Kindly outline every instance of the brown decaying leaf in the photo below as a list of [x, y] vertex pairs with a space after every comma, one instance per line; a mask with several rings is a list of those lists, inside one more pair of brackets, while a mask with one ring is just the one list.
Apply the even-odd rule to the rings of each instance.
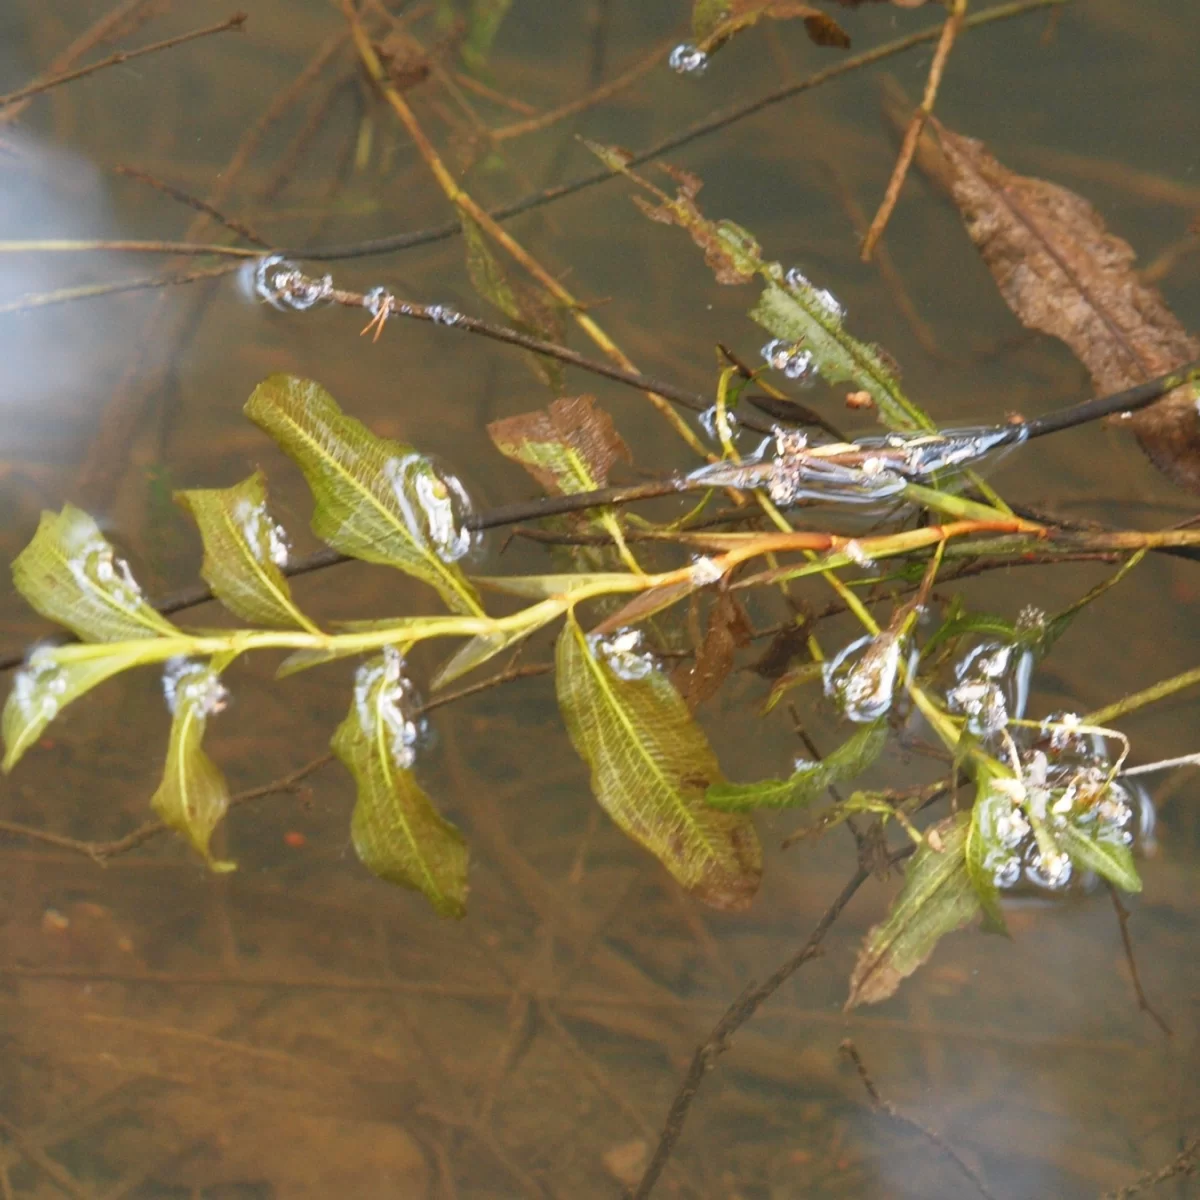
[[715, 22], [702, 15], [694, 28], [698, 38], [697, 49], [706, 54], [713, 53], [738, 34], [765, 19], [782, 20], [801, 19], [809, 37], [815, 44], [845, 49], [851, 45], [850, 37], [832, 17], [811, 5], [790, 0], [730, 0], [718, 6], [707, 4], [697, 6], [697, 12], [720, 14]]
[[750, 644], [753, 632], [748, 617], [731, 593], [722, 590], [710, 610], [705, 635], [697, 649], [693, 663], [680, 689], [689, 710], [694, 713], [698, 707], [717, 693], [733, 668], [736, 650]]
[[696, 245], [703, 250], [707, 264], [713, 272], [717, 283], [729, 285], [740, 285], [754, 278], [754, 271], [745, 263], [739, 263], [713, 224], [706, 219], [694, 200], [703, 185], [702, 180], [694, 174], [668, 164], [658, 164], [678, 184], [675, 198], [656, 205], [638, 195], [630, 198], [650, 219], [660, 223], [679, 226], [688, 231]]
[[[1200, 356], [1200, 339], [1190, 336], [1167, 306], [1160, 292], [1138, 278], [1133, 248], [1109, 231], [1092, 205], [1065, 187], [1008, 171], [979, 141], [956, 134], [935, 120], [933, 124], [949, 170], [948, 183], [971, 237], [1010, 307], [1025, 325], [1062, 339], [1087, 368], [1098, 393], [1115, 392], [1142, 382]], [[1122, 422], [1133, 430], [1151, 461], [1177, 482], [1193, 491], [1200, 491], [1200, 429], [1193, 388], [1187, 386]]]
[[[556, 399], [548, 407], [490, 423], [487, 432], [500, 452], [520, 463], [550, 495], [559, 495], [566, 491], [604, 487], [612, 468], [618, 460], [631, 461], [630, 449], [616, 429], [609, 414], [597, 405], [594, 396], [583, 395]], [[525, 450], [539, 445], [562, 448], [575, 454], [590, 478], [571, 479], [560, 467], [554, 455], [539, 460]]]

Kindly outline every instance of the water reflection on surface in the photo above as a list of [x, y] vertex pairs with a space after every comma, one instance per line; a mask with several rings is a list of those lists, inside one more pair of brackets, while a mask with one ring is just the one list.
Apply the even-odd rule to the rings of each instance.
[[[349, 848], [350, 781], [333, 766], [319, 768], [293, 792], [239, 806], [217, 855], [238, 860], [237, 873], [216, 879], [163, 839], [101, 866], [70, 849], [9, 838], [0, 847], [0, 1117], [25, 1132], [0, 1146], [15, 1197], [57, 1194], [42, 1153], [95, 1197], [613, 1196], [644, 1160], [692, 1051], [730, 1000], [796, 948], [854, 865], [849, 837], [775, 850], [792, 821], [763, 817], [767, 883], [748, 914], [701, 911], [595, 810], [544, 678], [529, 678], [438, 711], [423, 780], [472, 845], [470, 916], [441, 923], [420, 899], [369, 878]], [[1196, 1080], [1196, 846], [1191, 773], [1159, 784], [1160, 844], [1131, 920], [1145, 987], [1175, 1030], [1169, 1043], [1137, 1008], [1105, 893], [1011, 904], [1012, 941], [959, 933], [886, 1005], [842, 1015], [853, 953], [896, 886], [869, 883], [825, 947], [745, 1028], [707, 1081], [659, 1194], [689, 1197], [960, 1197], [972, 1186], [918, 1134], [875, 1113], [837, 1044], [852, 1036], [885, 1097], [947, 1140], [998, 1197], [1093, 1197], [1171, 1159], [1200, 1125]], [[299, 474], [239, 413], [254, 384], [274, 370], [315, 377], [371, 428], [442, 457], [482, 505], [528, 496], [529, 482], [489, 446], [482, 425], [547, 402], [520, 355], [430, 324], [391, 324], [377, 343], [360, 337], [361, 311], [278, 312], [252, 300], [233, 276], [0, 317], [0, 547], [9, 557], [30, 537], [40, 508], [83, 502], [119, 542], [139, 579], [158, 595], [194, 581], [200, 550], [168, 499], [171, 488], [227, 486], [262, 465], [277, 513], [301, 551], [310, 505]], [[363, 99], [345, 46], [276, 127], [255, 123], [341, 28], [329, 5], [262, 0], [245, 31], [141, 60], [45, 97], [0, 132], [0, 238], [221, 236], [166, 196], [108, 169], [127, 162], [220, 203], [280, 246], [364, 238], [443, 223], [449, 210], [386, 110]], [[672, 156], [705, 178], [705, 210], [737, 221], [846, 305], [851, 325], [902, 362], [908, 387], [945, 424], [980, 425], [1083, 393], [1082, 374], [1060, 347], [1019, 333], [953, 216], [914, 179], [889, 231], [890, 252], [938, 349], [930, 354], [872, 268], [861, 266], [843, 192], [872, 208], [895, 153], [878, 117], [875, 77], [864, 74], [769, 111]], [[1088, 195], [1147, 260], [1181, 234], [1199, 204], [1191, 116], [1200, 101], [1188, 0], [1154, 5], [1153, 20], [1114, 0], [1069, 9], [1047, 48], [1042, 17], [973, 34], [956, 50], [938, 111], [1020, 169], [1044, 173]], [[647, 221], [608, 183], [511, 223], [642, 368], [710, 393], [717, 339], [753, 360], [762, 334], [746, 320], [747, 291], [718, 287], [682, 234]], [[0, 816], [73, 838], [116, 839], [140, 822], [157, 783], [168, 720], [157, 678], [122, 677], [68, 711], [0, 789]], [[478, 167], [465, 178], [482, 202], [497, 203], [594, 167], [573, 132], [636, 147], [831, 58], [788, 27], [768, 25], [715, 56], [703, 78], [679, 79], [666, 64], [592, 114], [504, 146], [507, 164]], [[1150, 562], [1084, 614], [1032, 681], [1030, 712], [1085, 711], [1197, 661], [1197, 637], [1181, 615], [1199, 596], [1194, 563]], [[683, 30], [686, 6], [523, 0], [500, 38], [490, 82], [545, 109], [578, 95], [595, 64], [607, 78]], [[290, 773], [320, 753], [353, 694], [354, 664], [339, 663], [276, 684], [273, 661], [248, 660], [230, 672], [231, 709], [214, 719], [207, 744], [237, 791]], [[1135, 527], [1165, 524], [1191, 507], [1114, 433], [1092, 429], [1020, 449], [996, 478], [1004, 494]], [[765, 685], [747, 673], [701, 714], [731, 780], [784, 772], [798, 750], [786, 719], [757, 720]], [[477, 314], [457, 240], [331, 267], [339, 286], [390, 291]], [[421, 611], [430, 598], [394, 572], [355, 564], [295, 581], [296, 598], [316, 621]], [[163, 258], [0, 254], [0, 306], [19, 296], [161, 272]], [[99, 15], [97, 6], [61, 2], [2, 17], [22, 46], [0, 62], [0, 91], [15, 87]], [[1032, 593], [1052, 613], [1105, 576], [1089, 565], [987, 576], [966, 586], [970, 602], [1014, 617]], [[691, 466], [662, 421], [634, 392], [576, 379], [601, 398], [644, 467]], [[1187, 696], [1128, 721], [1138, 760], [1195, 750], [1196, 702]], [[879, 4], [841, 14], [863, 47], [926, 18]], [[541, 547], [485, 550], [482, 572], [547, 570]], [[1164, 287], [1185, 324], [1200, 315], [1195, 270], [1184, 262]], [[7, 647], [47, 632], [10, 593], [0, 600]], [[892, 754], [871, 778], [903, 785], [929, 776], [921, 758]], [[1174, 202], [1103, 169], [1115, 161], [1174, 182]], [[130, 35], [129, 45], [186, 30], [198, 17], [182, 8]], [[320, 104], [330, 114], [287, 178], [279, 170]], [[469, 133], [420, 108], [453, 163]], [[915, 94], [929, 61], [923, 50], [892, 65]], [[839, 390], [803, 393], [847, 424]], [[834, 745], [834, 718], [810, 715], [818, 744]], [[417, 653], [409, 666], [428, 680], [437, 656]]]

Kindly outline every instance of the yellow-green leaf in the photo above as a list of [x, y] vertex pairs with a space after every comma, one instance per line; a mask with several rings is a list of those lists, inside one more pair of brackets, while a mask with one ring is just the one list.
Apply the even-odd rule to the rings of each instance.
[[348, 714], [333, 736], [332, 749], [356, 780], [357, 800], [351, 820], [352, 840], [360, 860], [375, 876], [423, 893], [440, 915], [460, 917], [466, 912], [468, 850], [459, 831], [438, 814], [411, 769], [418, 730], [399, 652], [389, 648], [357, 669], [354, 697]]
[[907, 867], [905, 882], [886, 919], [869, 931], [851, 976], [847, 1010], [864, 1003], [876, 1003], [893, 995], [900, 983], [925, 962], [942, 936], [961, 927], [979, 911], [980, 901], [968, 873], [965, 856], [970, 814], [958, 814], [939, 823], [930, 833], [938, 848], [924, 841]]
[[213, 860], [209, 847], [213, 831], [223, 818], [229, 806], [230, 796], [224, 776], [203, 750], [202, 743], [208, 717], [223, 709], [227, 695], [215, 666], [200, 661], [183, 659], [169, 661], [164, 676], [164, 687], [173, 716], [167, 755], [162, 780], [151, 801], [153, 809], [165, 823], [182, 834], [215, 871], [233, 870], [235, 863]]
[[26, 665], [17, 671], [0, 720], [5, 748], [2, 771], [9, 772], [30, 746], [36, 742], [45, 728], [65, 706], [111, 676], [138, 664], [140, 656], [136, 650], [126, 650], [64, 664], [55, 661], [53, 648], [43, 647], [34, 651]]
[[758, 888], [762, 871], [761, 847], [749, 817], [715, 811], [704, 804], [705, 789], [723, 779], [714, 752], [678, 692], [657, 664], [622, 645], [598, 640], [594, 648], [572, 616], [557, 641], [556, 680], [559, 705], [572, 742], [590, 769], [592, 790], [600, 804], [622, 830], [656, 856], [685, 888], [699, 899], [722, 910], [747, 908]]
[[43, 616], [72, 630], [81, 640], [91, 642], [117, 642], [178, 633], [177, 629], [146, 602], [125, 561], [117, 556], [93, 519], [86, 513], [68, 504], [58, 514], [43, 512], [35, 536], [11, 565], [15, 587], [32, 607]]
[[267, 508], [265, 479], [259, 471], [230, 488], [177, 491], [174, 499], [194, 517], [205, 548], [201, 574], [221, 602], [234, 614], [253, 624], [280, 627], [299, 627], [315, 633], [317, 628], [299, 611], [292, 599], [288, 582], [279, 568], [287, 562], [287, 547], [282, 528], [275, 524]]
[[317, 382], [278, 373], [258, 385], [245, 406], [246, 415], [269, 434], [302, 470], [316, 501], [312, 527], [316, 535], [341, 552], [366, 561], [390, 565], [434, 587], [452, 610], [480, 615], [481, 611], [475, 591], [454, 561], [469, 549], [471, 539], [462, 524], [457, 481], [441, 477], [428, 459], [406, 444], [377, 437], [358, 421], [343, 414], [336, 402]]
[[1056, 840], [1078, 868], [1094, 872], [1128, 893], [1139, 893], [1142, 889], [1142, 882], [1136, 868], [1130, 846], [1108, 838], [1096, 836], [1094, 830], [1068, 822], [1064, 827], [1055, 830]]
[[806, 805], [816, 799], [832, 785], [854, 778], [878, 758], [887, 741], [887, 722], [881, 720], [865, 726], [821, 760], [801, 764], [788, 779], [770, 779], [748, 784], [717, 783], [708, 789], [707, 802], [714, 807], [729, 811], [742, 811], [758, 808], [782, 808]]

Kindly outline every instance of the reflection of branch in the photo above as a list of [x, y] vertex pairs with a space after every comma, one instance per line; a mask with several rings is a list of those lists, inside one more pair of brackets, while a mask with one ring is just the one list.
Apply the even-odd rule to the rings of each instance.
[[856, 1047], [850, 1039], [844, 1039], [839, 1048], [854, 1064], [874, 1107], [885, 1114], [895, 1122], [920, 1134], [953, 1163], [971, 1182], [980, 1195], [987, 1200], [996, 1200], [978, 1175], [938, 1133], [904, 1114], [892, 1103], [881, 1096]]
[[83, 67], [31, 83], [24, 87], [0, 96], [0, 108], [94, 73], [109, 67], [119, 65], [139, 57], [172, 48], [192, 40], [231, 30], [240, 30], [248, 18], [247, 13], [239, 12], [222, 22], [128, 51], [119, 51], [102, 60]]
[[1173, 1032], [1165, 1020], [1150, 1003], [1143, 989], [1134, 954], [1132, 940], [1128, 927], [1129, 912], [1123, 904], [1117, 889], [1112, 883], [1105, 881], [1118, 921], [1124, 952], [1140, 1010], [1148, 1014], [1168, 1038], [1173, 1037]]
[[725, 1012], [704, 1042], [696, 1050], [689, 1067], [672, 1103], [653, 1155], [632, 1195], [632, 1200], [643, 1200], [651, 1194], [681, 1134], [691, 1107], [706, 1075], [729, 1047], [731, 1038], [758, 1010], [804, 963], [817, 956], [822, 942], [842, 911], [869, 876], [860, 866], [819, 920], [804, 945], [790, 957], [762, 984], [751, 984]]

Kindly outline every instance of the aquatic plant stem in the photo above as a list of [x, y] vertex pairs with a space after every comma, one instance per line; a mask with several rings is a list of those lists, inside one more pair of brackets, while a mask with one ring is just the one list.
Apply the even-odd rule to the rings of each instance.
[[1200, 666], [1181, 673], [1092, 712], [1081, 718], [1084, 724], [1106, 726], [1150, 704], [1166, 698], [1200, 683]]
[[[473, 220], [568, 311], [583, 331], [610, 359], [627, 372], [637, 371], [632, 362], [583, 308], [573, 295], [460, 187], [427, 137], [405, 99], [390, 81], [350, 0], [343, 0], [342, 6], [361, 60], [367, 72], [403, 125], [447, 198], [459, 211]], [[647, 392], [648, 399], [663, 415], [689, 447], [704, 459], [709, 456], [695, 433], [672, 408], [665, 398], [653, 392]]]

